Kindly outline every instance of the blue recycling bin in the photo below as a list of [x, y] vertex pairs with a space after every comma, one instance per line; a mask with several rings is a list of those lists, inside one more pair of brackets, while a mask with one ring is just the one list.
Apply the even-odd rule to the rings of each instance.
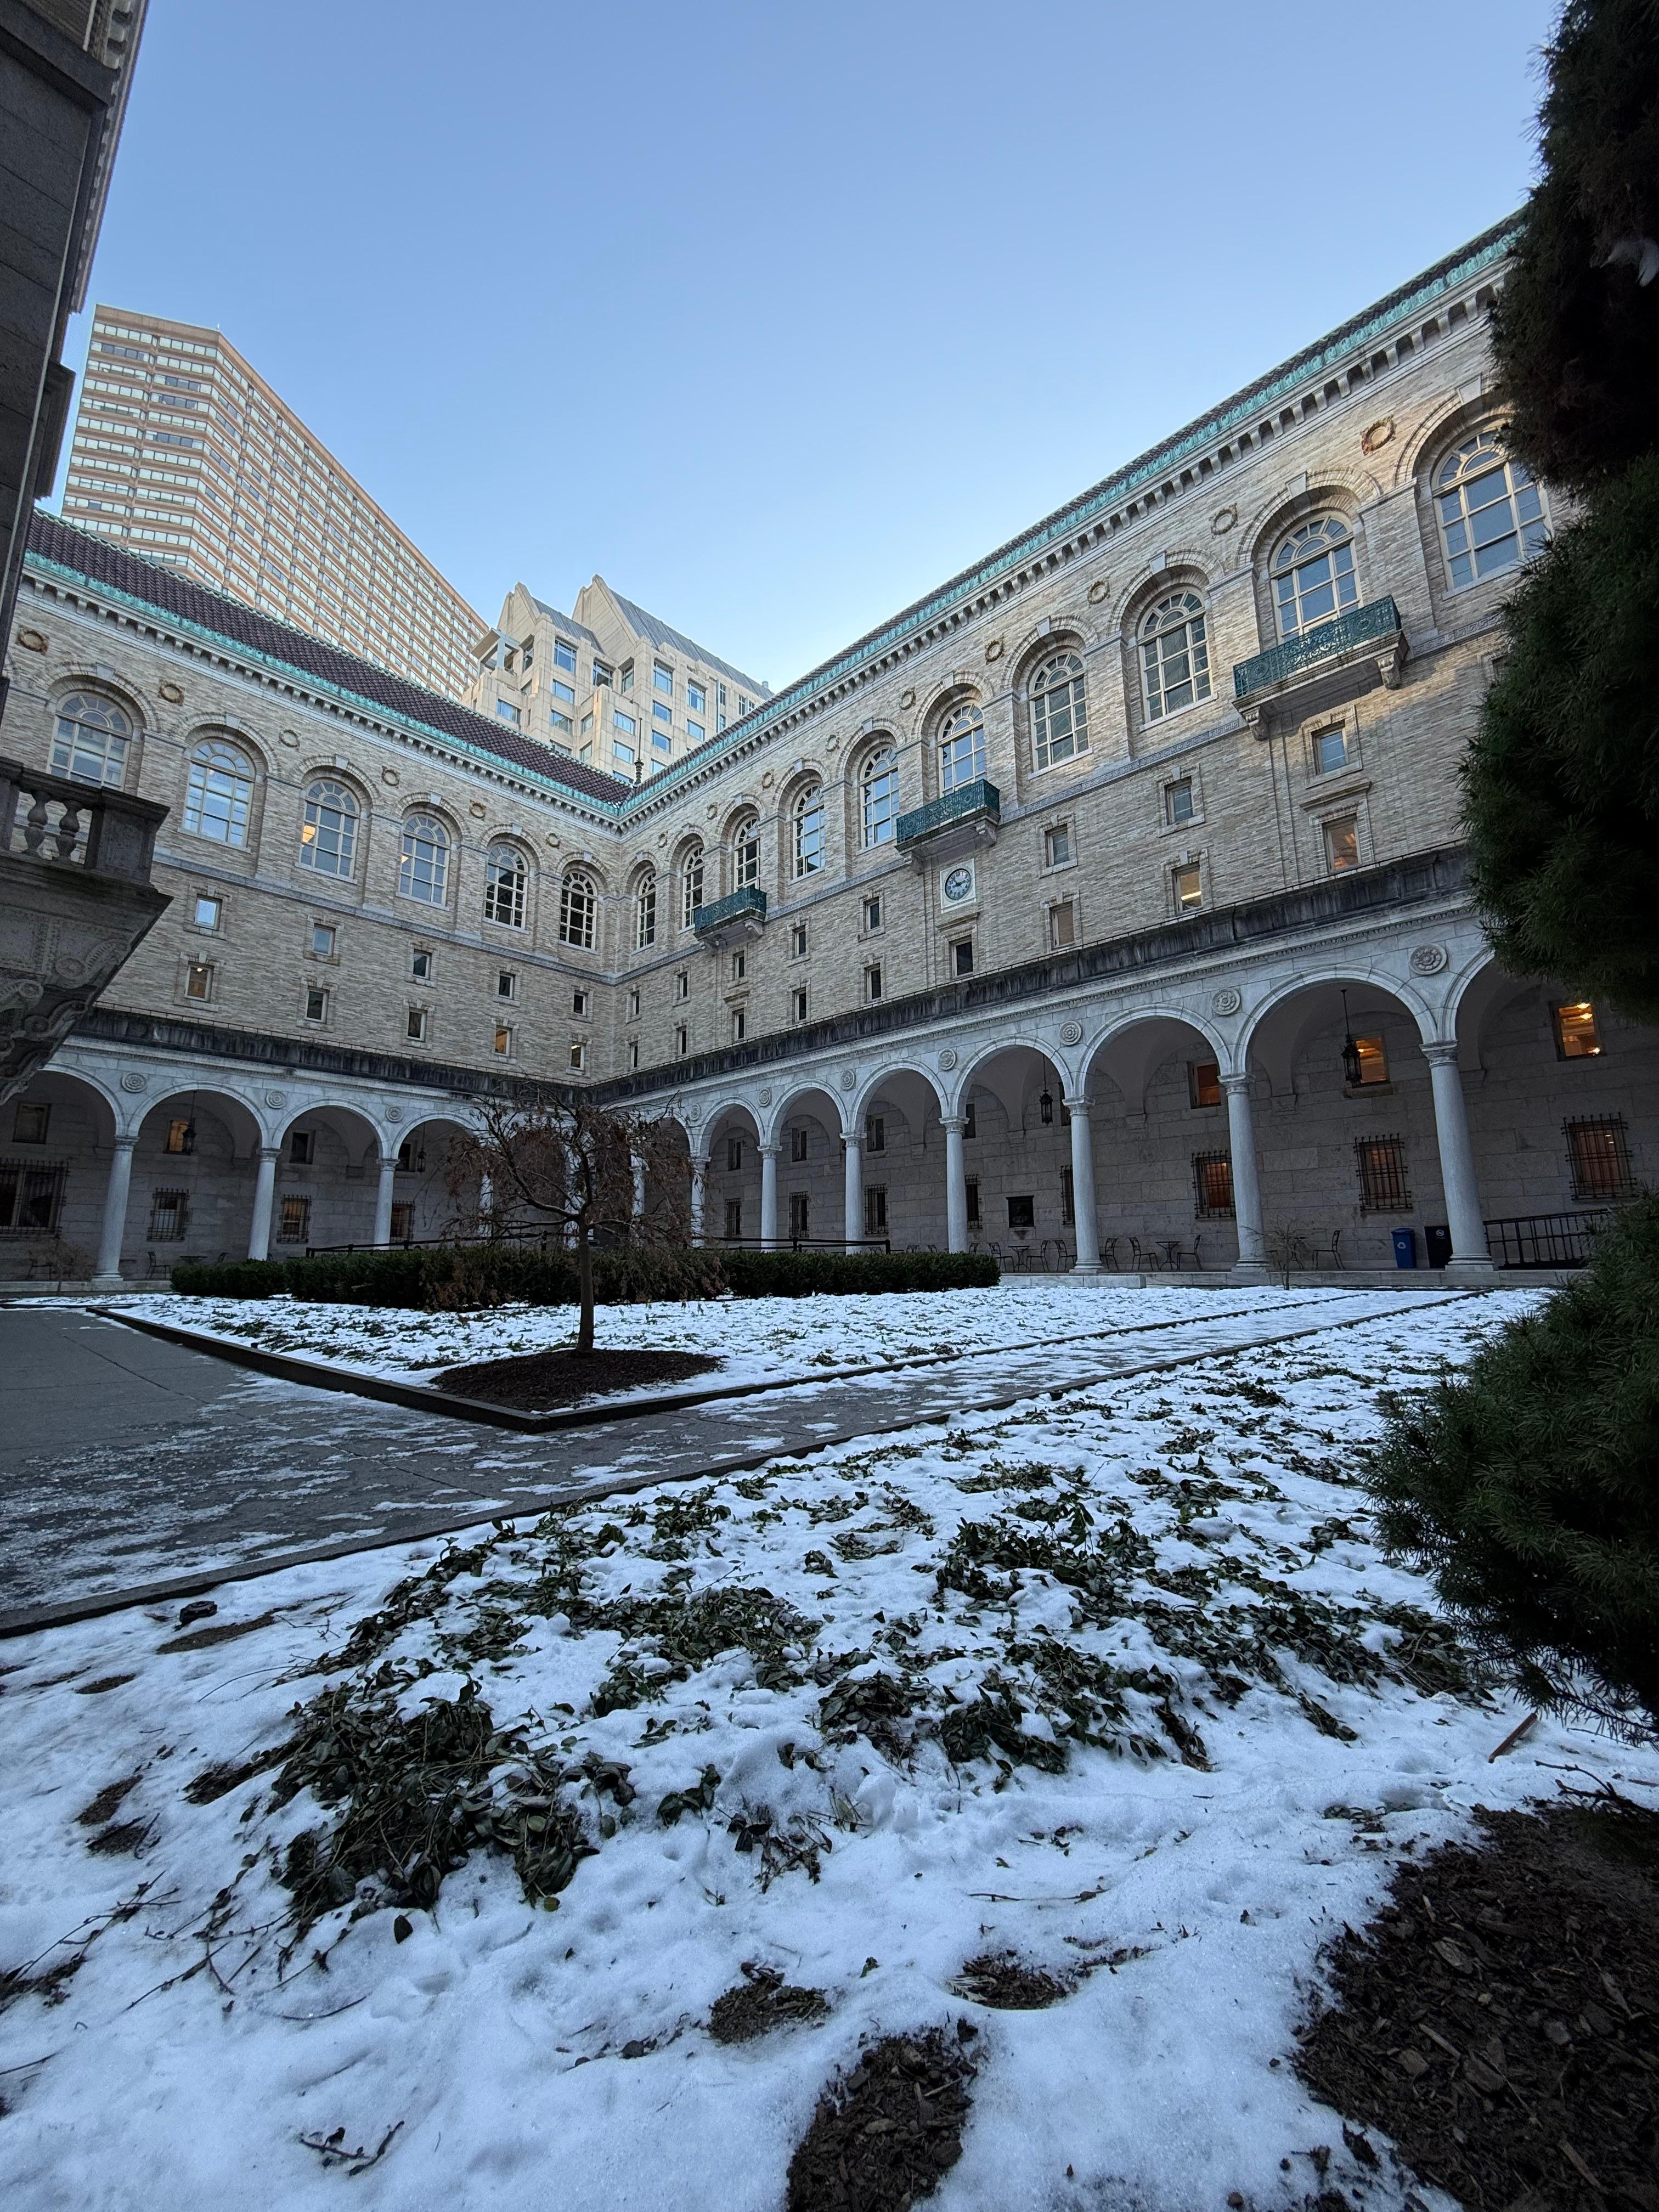
[[1413, 1269], [1417, 1266], [1416, 1244], [1416, 1231], [1411, 1228], [1396, 1228], [1391, 1233], [1396, 1267], [1405, 1269]]

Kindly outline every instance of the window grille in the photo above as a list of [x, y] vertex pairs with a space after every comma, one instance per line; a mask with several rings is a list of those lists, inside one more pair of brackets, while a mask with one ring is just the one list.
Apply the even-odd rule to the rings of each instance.
[[1632, 1195], [1636, 1188], [1629, 1156], [1626, 1121], [1623, 1115], [1571, 1119], [1562, 1125], [1568, 1146], [1574, 1199], [1615, 1199]]
[[1224, 1151], [1200, 1152], [1193, 1156], [1193, 1168], [1196, 1217], [1200, 1218], [1232, 1218], [1235, 1208], [1230, 1152]]
[[67, 1171], [66, 1164], [37, 1164], [12, 1160], [0, 1160], [0, 1233], [21, 1235], [55, 1233], [58, 1226]]
[[885, 1234], [888, 1226], [886, 1188], [879, 1186], [866, 1186], [864, 1194], [865, 1233], [868, 1237]]
[[189, 1194], [182, 1189], [158, 1189], [153, 1191], [149, 1231], [149, 1240], [153, 1242], [182, 1241], [188, 1229]]
[[414, 1231], [414, 1206], [412, 1201], [397, 1201], [392, 1205], [390, 1230], [391, 1239], [395, 1243], [404, 1243], [412, 1241]]
[[308, 1241], [311, 1200], [307, 1195], [284, 1195], [281, 1200], [277, 1238], [278, 1242], [287, 1243], [302, 1243]]
[[739, 1241], [743, 1236], [742, 1219], [743, 1201], [739, 1199], [727, 1199], [725, 1206], [726, 1237], [728, 1241]]
[[1075, 1221], [1075, 1184], [1073, 1170], [1068, 1167], [1061, 1170], [1062, 1198], [1062, 1223], [1072, 1225]]
[[726, 1143], [727, 1167], [729, 1172], [739, 1172], [743, 1165], [743, 1141], [740, 1136], [730, 1136]]
[[790, 1130], [790, 1154], [792, 1164], [799, 1164], [807, 1160], [807, 1132], [803, 1127]]
[[1403, 1139], [1396, 1136], [1356, 1139], [1355, 1149], [1362, 1213], [1402, 1213], [1411, 1210]]
[[789, 1233], [793, 1238], [806, 1239], [810, 1233], [810, 1200], [807, 1194], [793, 1193], [789, 1195]]
[[978, 1177], [967, 1177], [966, 1182], [966, 1215], [969, 1226], [979, 1226], [981, 1223], [980, 1183]]

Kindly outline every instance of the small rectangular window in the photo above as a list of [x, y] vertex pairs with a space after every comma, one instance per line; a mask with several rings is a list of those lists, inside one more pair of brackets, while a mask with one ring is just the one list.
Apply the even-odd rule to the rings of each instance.
[[953, 973], [958, 976], [970, 975], [974, 971], [974, 950], [971, 938], [964, 938], [955, 941], [951, 947], [951, 963]]
[[155, 1189], [153, 1193], [148, 1235], [151, 1242], [182, 1241], [186, 1233], [189, 1209], [188, 1194], [182, 1190]]
[[675, 979], [675, 996], [678, 1000], [684, 1001], [689, 999], [689, 971], [678, 971]]
[[746, 951], [738, 949], [731, 955], [731, 976], [734, 982], [744, 981], [746, 973]]
[[206, 1001], [211, 999], [214, 969], [211, 963], [200, 962], [187, 963], [185, 973], [185, 997], [194, 1000]]
[[591, 711], [581, 715], [578, 733], [586, 738], [590, 737], [593, 728], [594, 717]]
[[1626, 1123], [1623, 1115], [1576, 1119], [1563, 1124], [1568, 1145], [1573, 1198], [1579, 1200], [1612, 1200], [1632, 1195], [1635, 1188], [1628, 1152]]
[[1331, 872], [1343, 872], [1357, 868], [1359, 861], [1357, 818], [1352, 817], [1325, 823], [1323, 833], [1327, 865]]
[[623, 767], [632, 766], [635, 759], [635, 751], [627, 744], [620, 740], [613, 739], [612, 745], [613, 762]]
[[574, 688], [556, 678], [550, 680], [549, 690], [551, 696], [567, 705], [574, 705], [575, 702]]
[[1071, 1224], [1075, 1223], [1075, 1188], [1073, 1170], [1069, 1166], [1062, 1169], [1061, 1174], [1062, 1193], [1062, 1220], [1065, 1224]]
[[981, 1224], [980, 1184], [978, 1177], [965, 1178], [967, 1205], [967, 1222], [969, 1226], [977, 1227]]
[[727, 1241], [739, 1241], [743, 1236], [742, 1219], [742, 1201], [740, 1198], [728, 1198], [725, 1203], [725, 1235]]
[[672, 750], [672, 733], [666, 731], [653, 728], [652, 734], [652, 743], [654, 751], [667, 753]]
[[497, 971], [495, 988], [495, 994], [499, 1000], [512, 1000], [516, 997], [517, 978], [514, 971]]
[[1388, 1084], [1389, 1074], [1384, 1041], [1380, 1036], [1355, 1038], [1359, 1069], [1359, 1087]]
[[726, 1139], [726, 1165], [728, 1172], [739, 1172], [743, 1165], [743, 1141], [740, 1135], [731, 1135]]
[[1194, 788], [1191, 778], [1184, 778], [1167, 784], [1164, 788], [1165, 823], [1173, 828], [1192, 822], [1195, 813]]
[[14, 1141], [21, 1144], [44, 1145], [47, 1140], [51, 1109], [50, 1103], [31, 1103], [17, 1104], [14, 1121]]
[[1073, 857], [1071, 825], [1068, 822], [1050, 826], [1044, 831], [1044, 864], [1051, 869], [1069, 866]]
[[577, 651], [574, 643], [556, 636], [553, 651], [554, 665], [571, 673], [575, 672], [577, 665]]
[[630, 1072], [637, 1071], [640, 1066], [641, 1048], [639, 1038], [630, 1038], [628, 1042], [629, 1065]]
[[1218, 1106], [1222, 1103], [1223, 1096], [1217, 1062], [1188, 1063], [1189, 1097], [1192, 1107], [1196, 1109]]
[[519, 707], [510, 702], [498, 698], [496, 702], [496, 713], [499, 718], [515, 725], [519, 723], [520, 718]]
[[866, 1150], [876, 1153], [884, 1152], [884, 1117], [872, 1115], [866, 1117]]
[[581, 1072], [585, 1069], [586, 1045], [586, 1039], [575, 1038], [569, 1041], [568, 1057], [568, 1067], [571, 1073]]
[[1348, 744], [1345, 729], [1340, 726], [1316, 732], [1311, 740], [1314, 770], [1319, 774], [1331, 773], [1346, 767], [1348, 760]]
[[592, 682], [595, 689], [611, 686], [613, 680], [614, 672], [611, 665], [595, 658], [592, 666]]
[[673, 690], [673, 672], [660, 663], [653, 663], [653, 687], [658, 691], [672, 696]]
[[493, 1054], [499, 1058], [507, 1058], [511, 1056], [513, 1048], [514, 1031], [511, 1025], [498, 1022], [494, 1027], [492, 1046]]
[[731, 1018], [731, 1036], [732, 1043], [738, 1043], [744, 1041], [746, 1032], [746, 1009], [741, 1006], [732, 1008]]
[[807, 1132], [804, 1126], [790, 1129], [790, 1157], [792, 1164], [802, 1164], [807, 1160]]
[[434, 956], [430, 951], [417, 949], [412, 952], [410, 974], [413, 980], [428, 981], [432, 977]]
[[423, 1008], [411, 1007], [407, 1010], [406, 1026], [406, 1036], [409, 1041], [421, 1042], [425, 1040], [428, 1035], [428, 1012]]
[[404, 1200], [393, 1202], [391, 1216], [390, 1235], [393, 1243], [406, 1244], [413, 1242], [415, 1209], [413, 1200]]
[[329, 993], [324, 988], [312, 986], [307, 988], [306, 994], [305, 1018], [308, 1023], [321, 1024], [326, 1021]]
[[886, 1188], [880, 1186], [866, 1186], [864, 1192], [865, 1234], [868, 1238], [884, 1235], [888, 1226]]
[[1196, 863], [1176, 867], [1171, 873], [1172, 896], [1177, 915], [1195, 911], [1201, 908], [1203, 901], [1200, 868]]
[[878, 895], [868, 897], [864, 901], [864, 926], [867, 933], [879, 931], [883, 926], [881, 897]]
[[1007, 1224], [1011, 1229], [1025, 1228], [1029, 1229], [1035, 1226], [1035, 1196], [1029, 1195], [1011, 1195], [1006, 1199]]
[[163, 1150], [169, 1155], [187, 1155], [194, 1152], [196, 1133], [193, 1120], [187, 1117], [173, 1117], [169, 1121]]
[[873, 963], [866, 969], [866, 998], [872, 1002], [881, 1000], [883, 990], [882, 969], [879, 963]]
[[798, 1024], [805, 1024], [808, 1018], [808, 993], [805, 988], [797, 988], [792, 994], [793, 1016], [793, 1021]]
[[1412, 1210], [1406, 1176], [1404, 1140], [1393, 1136], [1356, 1140], [1355, 1148], [1362, 1212], [1402, 1213]]
[[637, 1019], [641, 1012], [641, 990], [636, 987], [630, 989], [628, 995], [628, 1018], [631, 1020]]
[[586, 1018], [590, 1011], [590, 994], [586, 988], [575, 988], [572, 994], [572, 1012], [574, 1018]]
[[1060, 950], [1072, 946], [1076, 942], [1075, 903], [1068, 901], [1048, 908], [1048, 932], [1050, 950]]
[[618, 708], [613, 710], [612, 718], [613, 728], [626, 736], [633, 737], [637, 732], [637, 722], [635, 717]]
[[1593, 1002], [1583, 1001], [1559, 1005], [1553, 1009], [1553, 1024], [1557, 1053], [1559, 1059], [1600, 1056], [1601, 1050]]
[[965, 1102], [963, 1110], [964, 1141], [975, 1139], [977, 1134], [975, 1103], [971, 1100]]
[[808, 930], [805, 922], [799, 922], [792, 925], [790, 944], [790, 957], [792, 960], [806, 957], [808, 951]]
[[335, 957], [337, 943], [337, 932], [333, 925], [313, 924], [311, 936], [311, 951], [315, 957], [325, 960], [331, 960]]
[[634, 687], [635, 677], [635, 664], [631, 659], [621, 665], [619, 681], [619, 690], [624, 693], [630, 692]]
[[704, 713], [706, 707], [706, 692], [702, 684], [688, 678], [687, 688], [687, 703], [691, 711], [699, 714]]
[[198, 895], [194, 901], [193, 915], [195, 927], [204, 932], [216, 933], [220, 929], [222, 917], [222, 902], [218, 896]]
[[809, 1237], [810, 1203], [808, 1194], [802, 1193], [791, 1193], [789, 1198], [789, 1233], [793, 1239], [805, 1240]]
[[311, 1131], [295, 1130], [290, 1135], [289, 1158], [293, 1164], [305, 1165], [313, 1164], [315, 1157], [315, 1133]]
[[1208, 1152], [1194, 1155], [1192, 1163], [1194, 1188], [1194, 1212], [1198, 1218], [1231, 1218], [1235, 1212], [1230, 1153], [1224, 1152]]
[[285, 1243], [306, 1243], [308, 1240], [311, 1200], [307, 1195], [283, 1194], [280, 1203], [277, 1241]]
[[652, 710], [653, 723], [664, 728], [672, 726], [672, 713], [670, 707], [659, 702], [653, 702]]
[[689, 1056], [689, 1028], [682, 1024], [677, 1027], [675, 1033], [675, 1051], [677, 1058], [684, 1058]]

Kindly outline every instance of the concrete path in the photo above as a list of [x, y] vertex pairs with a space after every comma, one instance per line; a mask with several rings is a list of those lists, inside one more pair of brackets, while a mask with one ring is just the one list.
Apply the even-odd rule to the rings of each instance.
[[1205, 1354], [1400, 1311], [1419, 1295], [1370, 1291], [1321, 1296], [1245, 1315], [1227, 1312], [1061, 1347], [1044, 1345], [972, 1356], [944, 1366], [814, 1384], [597, 1428], [524, 1437], [251, 1374], [75, 1309], [0, 1309], [0, 1629], [22, 1613], [56, 1610], [100, 1594], [282, 1559], [320, 1547], [368, 1546], [502, 1514], [532, 1512], [570, 1492], [729, 1469], [784, 1454]]

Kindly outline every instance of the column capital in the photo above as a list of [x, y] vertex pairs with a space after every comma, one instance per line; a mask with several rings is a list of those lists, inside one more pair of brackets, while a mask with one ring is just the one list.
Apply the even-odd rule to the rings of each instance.
[[706, 1152], [702, 1154], [692, 1152], [690, 1156], [690, 1164], [694, 1171], [700, 1172], [705, 1171], [709, 1164], [711, 1155]]
[[948, 1133], [960, 1133], [965, 1131], [966, 1124], [965, 1114], [941, 1115], [941, 1127]]
[[117, 1133], [112, 1140], [112, 1151], [131, 1152], [138, 1140], [139, 1132], [135, 1130], [130, 1133]]
[[860, 1130], [855, 1132], [843, 1132], [842, 1139], [844, 1146], [849, 1151], [861, 1151], [865, 1139], [863, 1132]]
[[1062, 1096], [1062, 1103], [1068, 1114], [1074, 1119], [1081, 1118], [1086, 1121], [1090, 1116], [1091, 1103], [1086, 1096], [1073, 1097]]
[[282, 1154], [282, 1148], [280, 1145], [273, 1146], [260, 1146], [255, 1148], [254, 1157], [259, 1160], [280, 1161]]
[[1461, 1048], [1455, 1038], [1425, 1041], [1422, 1045], [1424, 1054], [1431, 1066], [1455, 1066], [1458, 1064]]
[[776, 1159], [781, 1157], [781, 1147], [778, 1145], [757, 1145], [756, 1149], [759, 1157], [763, 1159]]
[[1239, 1095], [1250, 1096], [1254, 1079], [1253, 1071], [1246, 1070], [1241, 1072], [1219, 1075], [1218, 1080], [1224, 1091], [1231, 1096]]

